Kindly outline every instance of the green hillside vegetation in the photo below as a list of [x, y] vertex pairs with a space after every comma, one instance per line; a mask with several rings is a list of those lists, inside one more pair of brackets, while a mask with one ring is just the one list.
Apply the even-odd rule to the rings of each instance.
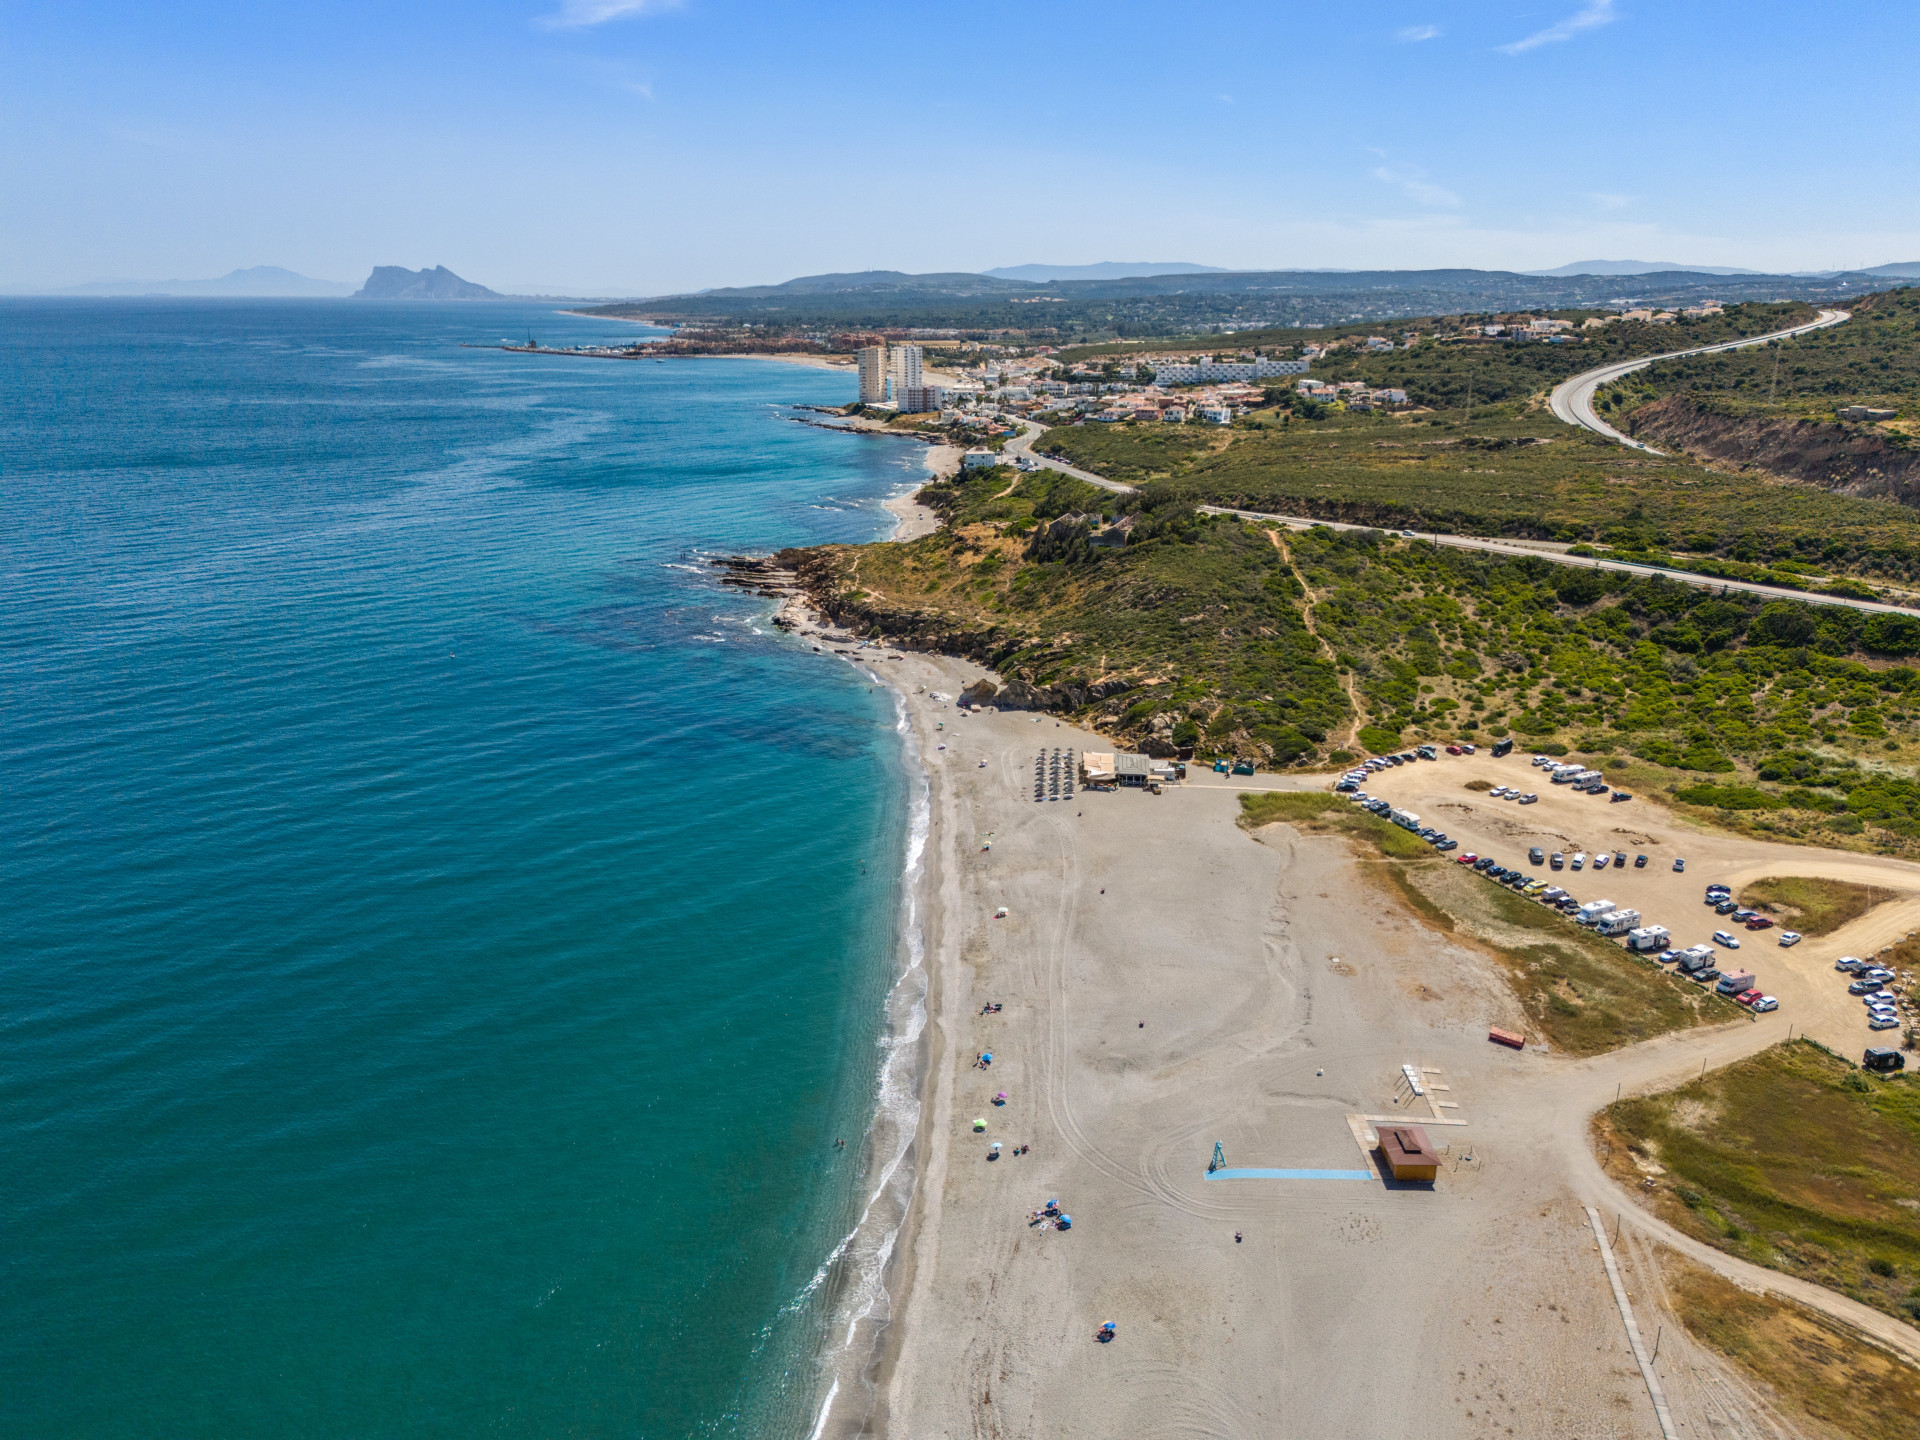
[[[1735, 574], [1812, 587], [1826, 574], [1847, 574], [1899, 584], [1920, 579], [1920, 513], [1886, 500], [1865, 499], [1635, 452], [1557, 422], [1534, 400], [1509, 400], [1494, 406], [1413, 415], [1330, 411], [1315, 420], [1270, 407], [1226, 428], [1148, 422], [1054, 426], [1036, 447], [1092, 472], [1135, 485], [1159, 481], [1168, 494], [1185, 501], [1416, 530], [1600, 543], [1696, 569], [1701, 559], [1761, 567]], [[1768, 574], [1783, 562], [1809, 572]], [[1531, 345], [1522, 352], [1550, 352], [1554, 347]]]
[[1920, 1212], [1902, 1202], [1920, 1194], [1920, 1084], [1910, 1078], [1870, 1079], [1819, 1046], [1797, 1041], [1783, 1044], [1668, 1093], [1618, 1102], [1596, 1117], [1595, 1130], [1607, 1168], [1672, 1224], [1702, 1241], [1761, 1265], [1828, 1286], [1904, 1320], [1920, 1320]]
[[[817, 600], [856, 629], [981, 658], [1011, 681], [1060, 689], [1049, 704], [1131, 744], [1300, 767], [1417, 742], [1514, 737], [1529, 748], [1594, 755], [1636, 788], [1656, 788], [1704, 818], [1777, 838], [1896, 850], [1920, 848], [1920, 672], [1891, 660], [1920, 653], [1920, 619], [1712, 593], [1690, 585], [1402, 542], [1375, 531], [1289, 533], [1195, 511], [1159, 486], [1122, 498], [1051, 472], [1026, 475], [998, 467], [923, 490], [948, 523], [920, 541], [790, 552]], [[1093, 544], [1099, 513], [1134, 517], [1130, 542], [1110, 549]], [[1100, 680], [1124, 681], [1115, 694], [1085, 692]]]
[[[1574, 332], [1579, 338], [1571, 342], [1513, 341], [1490, 337], [1458, 339], [1424, 338], [1411, 347], [1376, 354], [1350, 348], [1335, 351], [1313, 365], [1313, 377], [1330, 381], [1363, 380], [1375, 388], [1404, 388], [1411, 403], [1438, 409], [1463, 409], [1470, 399], [1476, 403], [1519, 400], [1544, 391], [1572, 375], [1609, 362], [1767, 333], [1815, 318], [1813, 308], [1801, 303], [1750, 304], [1728, 306], [1722, 316], [1683, 317], [1670, 324], [1617, 321], [1595, 330]], [[1578, 324], [1596, 312], [1551, 312]]]
[[[1851, 321], [1777, 345], [1662, 362], [1606, 388], [1595, 409], [1623, 416], [1660, 396], [1681, 395], [1699, 409], [1726, 416], [1832, 421], [1838, 408], [1856, 404], [1895, 409], [1906, 419], [1920, 418], [1920, 288], [1907, 288], [1853, 302]], [[1907, 437], [1895, 429], [1896, 443]]]

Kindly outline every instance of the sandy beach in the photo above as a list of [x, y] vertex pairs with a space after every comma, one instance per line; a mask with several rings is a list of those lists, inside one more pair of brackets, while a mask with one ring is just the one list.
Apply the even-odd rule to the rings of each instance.
[[[1060, 792], [1052, 756], [1110, 744], [1045, 715], [963, 712], [950, 699], [987, 672], [967, 662], [860, 644], [793, 602], [804, 640], [878, 675], [902, 691], [930, 781], [931, 833], [923, 879], [928, 1020], [914, 1197], [888, 1272], [891, 1317], [871, 1365], [842, 1385], [822, 1435], [1104, 1435], [1547, 1436], [1594, 1440], [1661, 1435], [1585, 1206], [1625, 1228], [1615, 1256], [1643, 1329], [1666, 1323], [1656, 1370], [1674, 1414], [1706, 1433], [1708, 1414], [1766, 1416], [1767, 1399], [1663, 1316], [1655, 1243], [1675, 1245], [1758, 1289], [1797, 1284], [1675, 1237], [1612, 1186], [1587, 1148], [1586, 1117], [1617, 1092], [1659, 1089], [1774, 1042], [1786, 1025], [1738, 1021], [1583, 1060], [1489, 1045], [1488, 1025], [1527, 1026], [1489, 957], [1426, 924], [1346, 842], [1275, 826], [1251, 836], [1235, 824], [1240, 788], [1319, 788], [1318, 778], [1198, 776], [1164, 794]], [[1370, 1146], [1380, 1123], [1420, 1123], [1443, 1156], [1437, 1184], [1393, 1184]], [[1309, 1172], [1285, 1178], [1207, 1179], [1216, 1141], [1229, 1167]], [[1920, 1353], [1920, 1334], [1859, 1308], [1855, 1321]], [[1034, 1210], [1055, 1198], [1074, 1223], [1067, 1232], [1031, 1222]], [[1411, 1097], [1401, 1067], [1411, 1065], [1428, 1093]], [[1408, 773], [1437, 785], [1443, 765]]]

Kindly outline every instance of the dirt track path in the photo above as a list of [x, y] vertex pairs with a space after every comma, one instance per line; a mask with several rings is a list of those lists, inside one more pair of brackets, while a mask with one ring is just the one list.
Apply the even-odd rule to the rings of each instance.
[[[1314, 637], [1330, 661], [1339, 666], [1337, 653], [1316, 628], [1314, 612], [1320, 598], [1301, 573], [1279, 531], [1268, 529], [1265, 533], [1284, 559], [1303, 592], [1302, 618], [1306, 628]], [[1354, 744], [1359, 730], [1367, 723], [1368, 713], [1361, 699], [1354, 676], [1350, 670], [1340, 677], [1350, 703], [1351, 720], [1337, 735], [1335, 749]]]

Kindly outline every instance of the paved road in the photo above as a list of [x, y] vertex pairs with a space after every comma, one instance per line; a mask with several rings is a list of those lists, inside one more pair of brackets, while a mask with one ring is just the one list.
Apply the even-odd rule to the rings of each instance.
[[1590, 404], [1599, 387], [1660, 361], [1746, 348], [1840, 324], [1852, 317], [1844, 310], [1822, 310], [1814, 321], [1781, 331], [1718, 344], [1613, 363], [1577, 374], [1553, 389], [1549, 404], [1555, 417], [1651, 455], [1662, 456], [1661, 452], [1618, 431], [1594, 414]]
[[[1536, 557], [1552, 563], [1603, 569], [1645, 577], [1662, 576], [1694, 587], [1746, 593], [1769, 599], [1790, 599], [1875, 613], [1913, 613], [1900, 605], [1811, 593], [1751, 582], [1725, 579], [1621, 561], [1570, 556], [1565, 545], [1545, 541], [1496, 539], [1424, 532], [1416, 537], [1433, 544], [1512, 557]], [[1031, 451], [1031, 444], [1047, 427], [1026, 420], [1022, 434], [1007, 441], [1003, 454], [1029, 457], [1073, 477], [1116, 493], [1131, 493], [1135, 487], [1102, 477]], [[1202, 513], [1233, 515], [1247, 520], [1278, 522], [1298, 531], [1321, 524], [1338, 531], [1382, 528], [1305, 517], [1203, 505]], [[1561, 393], [1581, 380], [1614, 374], [1619, 367], [1607, 367], [1577, 376], [1554, 392], [1557, 415]], [[1792, 334], [1850, 318], [1847, 312], [1828, 311], [1814, 324], [1779, 334]], [[1771, 336], [1756, 338], [1679, 354], [1691, 354], [1756, 344]], [[1614, 433], [1596, 418], [1593, 427], [1628, 444], [1638, 444]], [[1629, 369], [1652, 361], [1647, 360], [1624, 362]]]
[[[1812, 604], [1838, 606], [1873, 613], [1912, 614], [1910, 610], [1894, 604], [1817, 594], [1743, 581], [1725, 579], [1621, 561], [1574, 556], [1541, 542], [1486, 539], [1477, 537], [1404, 531], [1399, 533], [1436, 545], [1497, 554], [1515, 558], [1531, 557], [1569, 566], [1603, 569], [1646, 577], [1659, 576], [1701, 588], [1748, 593], [1765, 598], [1793, 599]], [[1299, 531], [1320, 524], [1334, 530], [1354, 530], [1382, 528], [1212, 506], [1199, 506], [1203, 513], [1234, 515], [1247, 520], [1279, 522]]]
[[1045, 455], [1035, 455], [1030, 449], [1032, 442], [1048, 427], [1032, 421], [1022, 421], [1023, 429], [1021, 434], [1008, 440], [1003, 448], [1003, 456], [1023, 456], [1037, 461], [1046, 468], [1054, 469], [1090, 484], [1118, 493], [1131, 493], [1135, 487], [1087, 472]]

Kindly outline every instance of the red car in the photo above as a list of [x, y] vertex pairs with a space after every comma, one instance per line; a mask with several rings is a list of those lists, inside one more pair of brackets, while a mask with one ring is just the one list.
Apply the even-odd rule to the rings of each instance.
[[1476, 862], [1479, 857], [1473, 852], [1467, 852], [1457, 857], [1457, 863], [1463, 865], [1470, 865]]
[[1746, 922], [1746, 928], [1751, 931], [1763, 930], [1772, 927], [1775, 923], [1770, 917], [1755, 915]]
[[1741, 1005], [1750, 1007], [1762, 997], [1763, 992], [1756, 988], [1745, 991], [1734, 997]]
[[1455, 756], [1459, 756], [1463, 753], [1461, 749], [1458, 745], [1448, 745], [1446, 748], [1446, 753]]

